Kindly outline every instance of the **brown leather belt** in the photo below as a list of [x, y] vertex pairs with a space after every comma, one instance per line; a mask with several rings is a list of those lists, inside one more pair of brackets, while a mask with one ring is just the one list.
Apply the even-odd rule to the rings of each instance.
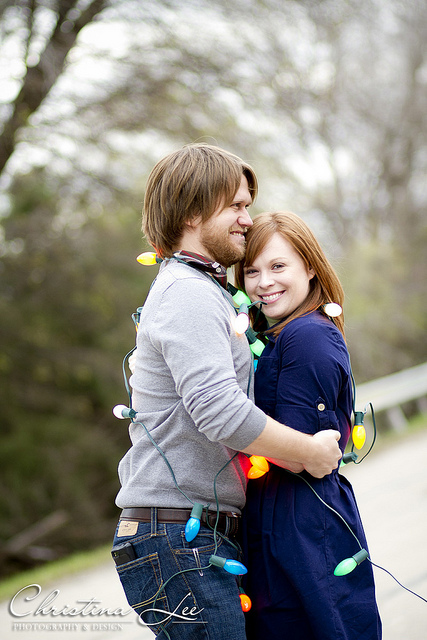
[[[159, 523], [174, 523], [185, 524], [191, 516], [191, 509], [185, 509], [159, 508], [141, 507], [124, 508], [120, 516], [120, 520], [133, 520], [143, 522], [151, 522], [155, 517]], [[236, 534], [239, 528], [240, 518], [239, 514], [232, 512], [220, 512], [218, 518], [217, 531], [225, 535], [231, 536]], [[211, 528], [214, 528], [217, 520], [217, 512], [203, 510], [201, 517], [201, 523], [205, 525], [208, 523]], [[158, 512], [155, 515], [154, 511]]]

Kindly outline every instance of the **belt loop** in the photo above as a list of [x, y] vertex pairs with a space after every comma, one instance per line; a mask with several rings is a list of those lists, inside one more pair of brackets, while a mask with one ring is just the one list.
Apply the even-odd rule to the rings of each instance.
[[152, 507], [151, 510], [151, 537], [155, 537], [157, 534], [157, 507]]
[[226, 514], [225, 519], [225, 527], [224, 534], [227, 538], [229, 535], [232, 520]]

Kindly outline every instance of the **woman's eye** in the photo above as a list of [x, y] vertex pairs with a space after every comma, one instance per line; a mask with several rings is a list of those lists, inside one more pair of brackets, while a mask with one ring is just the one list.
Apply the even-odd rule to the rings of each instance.
[[275, 263], [272, 267], [273, 271], [274, 270], [280, 269], [285, 267], [286, 266], [282, 263]]
[[244, 275], [246, 276], [250, 276], [255, 274], [258, 272], [254, 269], [248, 268], [244, 270]]

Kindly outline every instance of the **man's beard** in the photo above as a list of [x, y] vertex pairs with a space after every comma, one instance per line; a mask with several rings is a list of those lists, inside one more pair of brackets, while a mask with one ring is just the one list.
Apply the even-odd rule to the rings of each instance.
[[229, 231], [225, 232], [215, 232], [214, 228], [209, 229], [205, 229], [200, 240], [210, 256], [211, 256], [220, 264], [225, 267], [228, 268], [235, 264], [240, 260], [244, 258], [246, 246], [245, 243], [239, 243], [232, 241]]

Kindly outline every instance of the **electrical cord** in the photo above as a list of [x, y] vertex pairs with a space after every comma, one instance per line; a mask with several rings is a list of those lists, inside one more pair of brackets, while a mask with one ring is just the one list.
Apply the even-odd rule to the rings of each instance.
[[[286, 472], [294, 476], [299, 478], [306, 483], [306, 484], [320, 501], [323, 505], [336, 515], [337, 515], [355, 539], [361, 550], [363, 548], [359, 540], [356, 535], [353, 531], [350, 526], [341, 515], [341, 514], [323, 500], [306, 478], [299, 474], [294, 473], [289, 470], [285, 469]], [[427, 603], [427, 599], [422, 596], [404, 585], [388, 570], [381, 566], [373, 562], [369, 556], [365, 557], [370, 563], [373, 566], [383, 571], [389, 575], [397, 584], [405, 590]]]

